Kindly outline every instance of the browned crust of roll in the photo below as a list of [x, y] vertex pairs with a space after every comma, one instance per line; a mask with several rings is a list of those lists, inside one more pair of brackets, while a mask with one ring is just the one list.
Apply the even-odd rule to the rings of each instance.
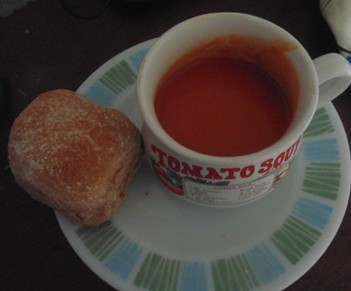
[[142, 152], [140, 132], [130, 120], [122, 113], [114, 109], [100, 107], [91, 103], [81, 95], [68, 90], [58, 89], [41, 94], [20, 114], [13, 124], [11, 129], [8, 148], [10, 167], [18, 184], [31, 194], [33, 198], [59, 210], [71, 219], [85, 225], [96, 225], [110, 219], [113, 213], [121, 204], [127, 188], [139, 167]]

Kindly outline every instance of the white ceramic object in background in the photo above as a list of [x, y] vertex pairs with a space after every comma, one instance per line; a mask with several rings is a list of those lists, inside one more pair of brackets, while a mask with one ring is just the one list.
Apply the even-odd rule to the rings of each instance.
[[351, 0], [320, 0], [320, 6], [321, 12], [333, 33], [341, 53], [351, 61], [350, 54], [351, 56]]

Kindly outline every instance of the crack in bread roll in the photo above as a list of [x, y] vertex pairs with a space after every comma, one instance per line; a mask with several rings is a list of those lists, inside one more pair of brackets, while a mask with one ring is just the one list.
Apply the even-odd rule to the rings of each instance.
[[110, 219], [115, 210], [120, 206], [128, 186], [138, 170], [142, 154], [142, 145], [140, 132], [130, 120], [122, 113], [115, 109], [100, 107], [87, 100], [84, 96], [68, 90], [58, 89], [41, 94], [28, 105], [13, 123], [10, 134], [8, 147], [10, 167], [18, 184], [23, 188], [34, 198], [60, 211], [72, 220], [85, 225], [97, 225]]

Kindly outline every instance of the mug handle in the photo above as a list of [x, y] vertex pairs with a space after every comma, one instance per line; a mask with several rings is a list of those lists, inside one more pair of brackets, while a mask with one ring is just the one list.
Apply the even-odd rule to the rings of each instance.
[[321, 56], [313, 60], [314, 66], [315, 66], [318, 79], [319, 87], [319, 93], [318, 106], [323, 105], [331, 101], [336, 97], [346, 90], [351, 83], [351, 67], [349, 62], [344, 57], [339, 54], [335, 53], [330, 53]]

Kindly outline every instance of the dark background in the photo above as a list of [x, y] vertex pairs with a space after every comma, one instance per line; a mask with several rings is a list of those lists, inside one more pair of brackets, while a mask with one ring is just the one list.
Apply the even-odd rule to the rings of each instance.
[[[99, 16], [92, 19], [77, 18], [66, 11], [59, 0], [35, 0], [6, 17], [0, 17], [0, 74], [3, 92], [0, 102], [0, 257], [0, 287], [4, 290], [113, 290], [84, 265], [74, 252], [64, 237], [55, 218], [53, 210], [31, 199], [14, 181], [8, 166], [7, 153], [7, 145], [10, 126], [14, 119], [32, 99], [42, 92], [57, 88], [65, 88], [74, 90], [97, 68], [112, 57], [135, 44], [158, 36], [177, 23], [193, 16], [205, 13], [223, 11], [243, 12], [263, 17], [285, 28], [299, 40], [313, 58], [328, 52], [337, 52], [337, 47], [334, 38], [319, 11], [319, 0], [289, 0], [205, 0], [199, 1], [183, 0], [133, 1], [111, 0], [110, 5]], [[344, 219], [335, 238], [326, 252], [313, 268], [286, 290], [351, 290], [351, 210], [349, 206]], [[351, 138], [351, 89], [348, 90], [333, 102], [341, 118], [350, 142]], [[76, 6], [75, 11], [89, 17], [95, 16], [106, 0], [63, 0], [70, 7]]]

